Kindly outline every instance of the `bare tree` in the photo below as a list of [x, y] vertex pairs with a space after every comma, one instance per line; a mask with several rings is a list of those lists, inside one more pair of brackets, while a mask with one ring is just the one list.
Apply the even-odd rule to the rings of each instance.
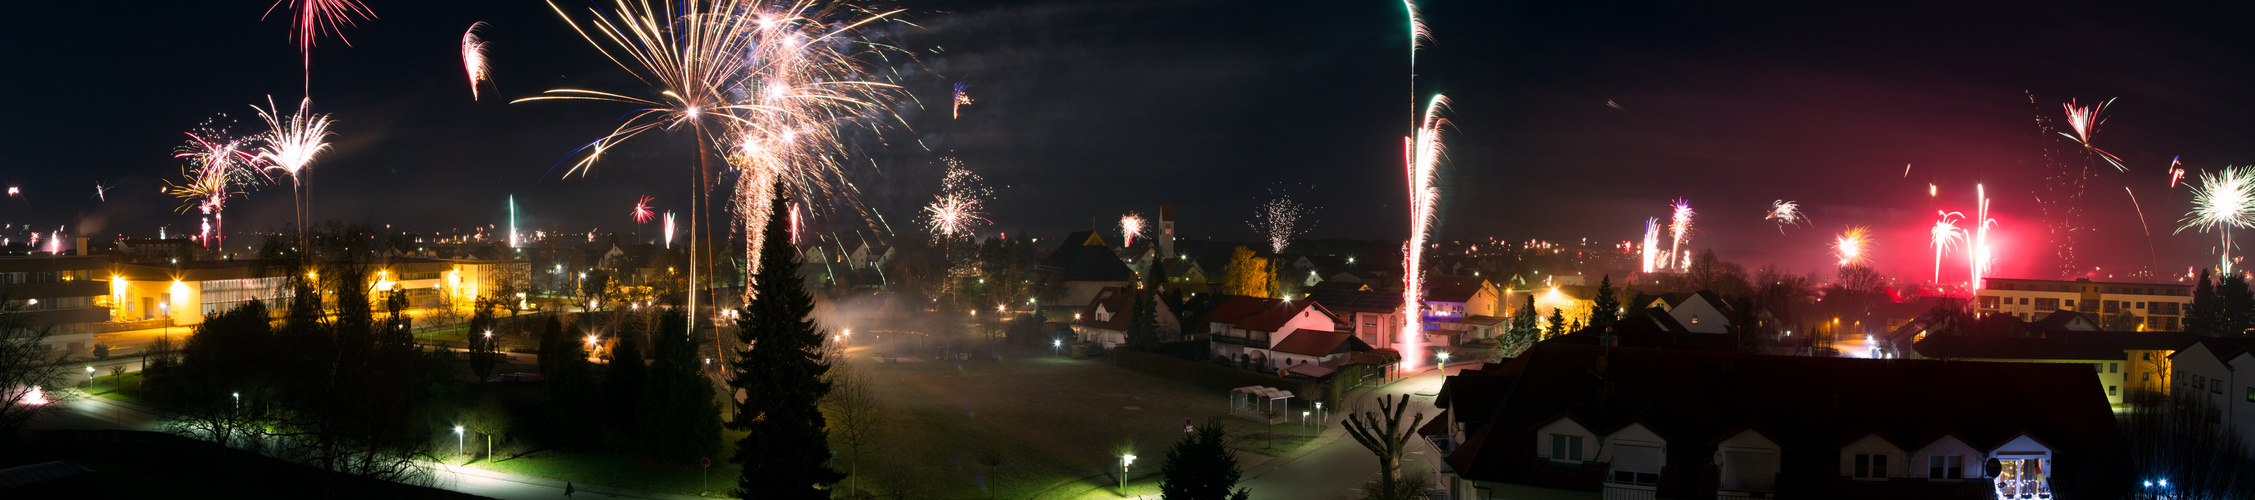
[[1403, 425], [1403, 414], [1409, 406], [1410, 395], [1404, 393], [1397, 402], [1382, 396], [1377, 400], [1379, 411], [1351, 413], [1347, 421], [1347, 430], [1355, 440], [1373, 452], [1380, 463], [1383, 481], [1401, 481], [1399, 462], [1406, 452], [1406, 446], [1423, 420], [1422, 412], [1417, 413], [1407, 425]]
[[[6, 306], [12, 302], [0, 296], [0, 442], [12, 441], [22, 427], [36, 415], [61, 409], [62, 394], [45, 391], [60, 384], [66, 375], [61, 361], [64, 353], [56, 352], [45, 343], [52, 328], [31, 326], [29, 318], [17, 311], [21, 306]], [[40, 392], [44, 404], [28, 396]]]
[[845, 449], [849, 479], [849, 497], [860, 495], [858, 461], [867, 449], [879, 440], [885, 418], [871, 382], [860, 367], [838, 355], [828, 375], [832, 389], [822, 404], [831, 437]]
[[2255, 460], [2236, 429], [2226, 419], [2218, 418], [2208, 395], [2187, 387], [2188, 396], [2172, 397], [2157, 392], [2139, 391], [2129, 397], [2131, 409], [2121, 419], [2132, 468], [2143, 478], [2168, 478], [2166, 493], [2173, 499], [2192, 500], [2255, 498], [2255, 478], [2247, 478], [2244, 471], [2255, 470]]

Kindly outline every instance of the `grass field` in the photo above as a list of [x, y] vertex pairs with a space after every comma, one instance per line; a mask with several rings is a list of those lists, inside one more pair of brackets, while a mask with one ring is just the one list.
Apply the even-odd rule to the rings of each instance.
[[1308, 442], [1308, 431], [1296, 425], [1277, 424], [1274, 450], [1268, 449], [1267, 427], [1252, 420], [1227, 418], [1227, 391], [1198, 387], [1116, 367], [1104, 359], [1073, 360], [1048, 356], [1048, 350], [1004, 348], [1002, 360], [938, 361], [878, 364], [867, 355], [856, 355], [850, 363], [874, 381], [891, 425], [882, 431], [879, 447], [864, 463], [861, 489], [909, 498], [1026, 498], [1047, 492], [1077, 491], [1117, 484], [1121, 454], [1137, 455], [1131, 478], [1155, 472], [1172, 444], [1183, 436], [1184, 423], [1221, 416], [1236, 448], [1253, 453], [1278, 454]]

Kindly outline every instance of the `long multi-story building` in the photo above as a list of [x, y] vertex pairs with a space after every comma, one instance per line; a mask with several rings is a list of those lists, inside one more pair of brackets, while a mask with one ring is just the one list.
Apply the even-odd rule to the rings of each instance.
[[2011, 314], [2025, 321], [2039, 320], [2055, 311], [2073, 311], [2088, 314], [2107, 330], [2122, 330], [2177, 331], [2183, 328], [2182, 318], [2192, 299], [2192, 285], [2182, 284], [2094, 282], [2087, 279], [2057, 280], [1984, 278], [1984, 288], [1975, 293], [1977, 312], [1981, 314]]
[[0, 306], [0, 314], [23, 315], [30, 327], [48, 328], [47, 344], [67, 354], [80, 352], [90, 347], [92, 327], [109, 319], [109, 305], [105, 299], [108, 287], [102, 279], [112, 260], [107, 256], [79, 257], [73, 256], [0, 257]]

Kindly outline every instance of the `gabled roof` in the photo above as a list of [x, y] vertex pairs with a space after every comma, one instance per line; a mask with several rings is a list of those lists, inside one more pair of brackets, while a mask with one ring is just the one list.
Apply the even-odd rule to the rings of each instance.
[[1371, 347], [1353, 335], [1345, 333], [1302, 329], [1295, 329], [1287, 335], [1272, 348], [1274, 351], [1318, 357], [1357, 351], [1371, 351]]
[[2255, 351], [2255, 335], [2246, 337], [2198, 337], [2193, 341], [2178, 349], [2180, 353], [2195, 344], [2202, 345], [2214, 357], [2228, 367], [2231, 359], [2244, 352]]
[[2066, 310], [2057, 310], [2039, 320], [2027, 324], [2028, 328], [2037, 331], [2069, 330], [2092, 331], [2098, 330], [2098, 324], [2082, 313]]
[[2046, 360], [2095, 360], [2124, 358], [2126, 351], [2171, 350], [2184, 346], [2196, 338], [2191, 334], [2180, 332], [2114, 332], [2061, 330], [2042, 333], [2044, 337], [1973, 337], [1932, 335], [1911, 345], [1920, 356], [1932, 358], [2039, 359]]
[[[1493, 421], [1447, 458], [1463, 478], [1546, 487], [1592, 489], [1596, 479], [1547, 473], [1534, 454], [1537, 428], [1563, 414], [1592, 429], [1611, 429], [1628, 420], [1639, 420], [1678, 444], [1713, 443], [1752, 427], [1783, 448], [1781, 478], [1836, 478], [1837, 443], [1876, 433], [1895, 443], [1926, 443], [1945, 432], [1978, 447], [2003, 443], [2024, 433], [2043, 440], [2059, 456], [2053, 488], [2063, 495], [2111, 496], [2128, 470], [2122, 435], [2103, 392], [2090, 390], [2098, 378], [2086, 365], [2049, 363], [2002, 363], [1898, 359], [1880, 360], [1753, 355], [1580, 345], [1545, 341], [1510, 362], [1521, 370], [1511, 389], [1491, 402]], [[1713, 477], [1712, 448], [1677, 446], [1668, 453], [1670, 470], [1692, 477]], [[1829, 482], [1803, 482], [1811, 494], [1823, 497]], [[1455, 393], [1449, 403], [1452, 411], [1468, 407], [1465, 393]], [[1998, 387], [2011, 387], [2013, 398], [1996, 397]]]
[[1366, 312], [1375, 313], [1391, 313], [1400, 312], [1403, 296], [1400, 292], [1319, 290], [1307, 292], [1305, 300], [1321, 304], [1328, 310], [1344, 313]]
[[[1085, 306], [1074, 324], [1086, 327], [1113, 330], [1125, 331], [1132, 318], [1132, 309], [1136, 290], [1123, 287], [1113, 286], [1101, 288], [1091, 301]], [[1097, 311], [1100, 306], [1112, 315], [1107, 320], [1099, 321]]]
[[1468, 302], [1484, 289], [1478, 284], [1429, 284], [1426, 288], [1425, 298], [1427, 301], [1463, 303]]
[[1060, 274], [1065, 281], [1132, 281], [1135, 277], [1134, 271], [1127, 267], [1104, 242], [1101, 236], [1092, 231], [1079, 231], [1070, 235], [1040, 263], [1040, 267]]
[[1205, 321], [1231, 324], [1236, 328], [1248, 330], [1275, 332], [1305, 309], [1312, 308], [1330, 319], [1332, 323], [1338, 322], [1338, 317], [1313, 301], [1293, 301], [1243, 296], [1228, 296], [1202, 317]]

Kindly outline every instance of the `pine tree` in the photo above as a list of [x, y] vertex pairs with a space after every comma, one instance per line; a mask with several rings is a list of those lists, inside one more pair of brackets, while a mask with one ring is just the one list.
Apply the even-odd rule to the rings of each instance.
[[1128, 290], [1124, 292], [1133, 295], [1130, 320], [1125, 333], [1127, 346], [1132, 349], [1148, 352], [1155, 352], [1160, 342], [1158, 338], [1158, 325], [1156, 317], [1156, 302], [1151, 291]]
[[[769, 238], [761, 245], [759, 267], [751, 299], [736, 319], [739, 350], [728, 384], [732, 391], [741, 391], [742, 399], [736, 402], [736, 415], [727, 428], [746, 432], [730, 460], [742, 466], [735, 494], [746, 497], [800, 499], [820, 499], [828, 496], [823, 487], [839, 482], [845, 475], [826, 466], [833, 457], [825, 432], [825, 419], [818, 406], [831, 388], [824, 375], [830, 368], [823, 356], [826, 336], [811, 319], [814, 304], [798, 276], [794, 249], [782, 238]], [[785, 199], [772, 200], [766, 234], [781, 235], [788, 232]]]
[[1228, 498], [1243, 473], [1225, 442], [1226, 432], [1218, 421], [1209, 420], [1194, 432], [1188, 433], [1169, 450], [1161, 467], [1162, 482], [1160, 486], [1162, 500], [1217, 500]]
[[717, 451], [721, 441], [720, 409], [711, 382], [699, 373], [702, 363], [695, 343], [684, 334], [687, 330], [687, 315], [679, 308], [662, 313], [659, 328], [652, 337], [654, 356], [647, 372], [646, 385], [640, 400], [642, 409], [636, 416], [640, 427], [638, 445], [647, 454], [665, 463], [678, 464], [692, 463]]
[[2255, 291], [2251, 291], [2245, 275], [2238, 273], [2232, 273], [2218, 282], [2216, 293], [2219, 312], [2214, 316], [2220, 326], [2217, 335], [2234, 337], [2246, 335], [2248, 329], [2255, 326]]
[[2219, 314], [2220, 301], [2215, 289], [2211, 286], [2209, 270], [2203, 269], [2194, 289], [2192, 301], [2185, 312], [2184, 323], [2185, 331], [2200, 335], [2217, 335], [2221, 330]]
[[[569, 449], [589, 444], [588, 438], [599, 434], [600, 422], [600, 402], [595, 395], [601, 389], [593, 375], [587, 353], [580, 342], [558, 340], [554, 342], [556, 350], [542, 352], [542, 358], [552, 358], [542, 393], [543, 407], [549, 418], [550, 437], [560, 446]], [[569, 331], [569, 335], [577, 336], [581, 333], [575, 324]]]
[[1514, 312], [1510, 325], [1499, 353], [1503, 357], [1516, 357], [1534, 344], [1537, 339], [1540, 319], [1537, 314], [1533, 294], [1528, 294], [1525, 305]]
[[1619, 310], [1621, 306], [1615, 290], [1610, 284], [1610, 279], [1607, 275], [1602, 278], [1600, 286], [1597, 290], [1589, 323], [1592, 328], [1602, 328], [1611, 326], [1617, 321]]
[[1553, 309], [1553, 314], [1549, 321], [1550, 323], [1550, 328], [1545, 337], [1553, 337], [1567, 333], [1567, 321], [1563, 314], [1563, 307], [1558, 307]]
[[614, 402], [603, 406], [610, 410], [607, 416], [610, 425], [631, 437], [638, 432], [637, 405], [622, 403], [630, 401], [640, 402], [647, 383], [647, 371], [639, 345], [639, 336], [628, 330], [616, 337], [613, 356], [602, 388], [606, 402]]

